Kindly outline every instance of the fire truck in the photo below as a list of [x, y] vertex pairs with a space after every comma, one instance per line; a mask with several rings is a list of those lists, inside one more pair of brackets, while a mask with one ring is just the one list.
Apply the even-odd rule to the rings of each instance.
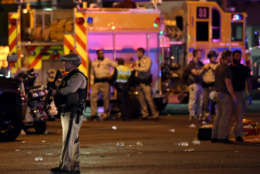
[[17, 54], [18, 60], [13, 69], [25, 68], [30, 69], [32, 68], [40, 74], [38, 81], [42, 84], [46, 84], [48, 78], [47, 73], [49, 69], [57, 69], [62, 68], [59, 58], [61, 55], [65, 55], [75, 51], [82, 59], [82, 63], [79, 68], [84, 73], [89, 76], [89, 65], [90, 61], [96, 58], [96, 49], [103, 49], [106, 57], [115, 60], [120, 57], [124, 59], [127, 64], [133, 64], [137, 58], [136, 55], [136, 48], [143, 47], [146, 51], [146, 55], [150, 57], [153, 63], [151, 70], [153, 77], [152, 87], [153, 87], [154, 98], [158, 106], [162, 108], [166, 105], [167, 101], [161, 91], [160, 66], [161, 62], [160, 57], [160, 11], [157, 9], [131, 9], [109, 8], [88, 8], [84, 2], [81, 8], [69, 9], [59, 9], [53, 10], [47, 9], [31, 9], [29, 5], [24, 9], [18, 9], [18, 11], [9, 14], [9, 42], [10, 54]]

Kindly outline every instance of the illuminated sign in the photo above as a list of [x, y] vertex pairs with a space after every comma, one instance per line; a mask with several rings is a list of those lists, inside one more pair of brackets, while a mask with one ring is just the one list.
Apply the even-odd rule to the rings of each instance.
[[209, 8], [207, 7], [197, 7], [197, 19], [208, 19], [209, 17]]

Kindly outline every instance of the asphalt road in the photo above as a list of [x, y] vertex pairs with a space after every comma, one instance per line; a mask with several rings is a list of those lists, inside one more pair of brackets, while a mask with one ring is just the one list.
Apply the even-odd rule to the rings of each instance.
[[[138, 120], [122, 122], [122, 121], [84, 122], [83, 126], [80, 133], [81, 143], [81, 173], [86, 174], [188, 174], [215, 174], [219, 173], [224, 174], [236, 173], [234, 174], [260, 173], [260, 136], [246, 137], [247, 142], [240, 144], [213, 144], [209, 141], [195, 141], [197, 136], [197, 128], [189, 128], [188, 115], [168, 115], [161, 117], [160, 121], [142, 121]], [[45, 174], [49, 173], [49, 169], [57, 166], [60, 152], [61, 131], [60, 120], [48, 122], [47, 131], [45, 135], [20, 135], [15, 142], [8, 142], [0, 143], [0, 174]], [[260, 114], [252, 114], [248, 117], [260, 122]], [[253, 137], [255, 142], [249, 142]]]

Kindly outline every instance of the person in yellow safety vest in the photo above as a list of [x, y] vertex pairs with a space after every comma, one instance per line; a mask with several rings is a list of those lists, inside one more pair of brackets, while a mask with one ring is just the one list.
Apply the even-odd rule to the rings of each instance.
[[120, 58], [118, 60], [117, 58], [118, 65], [116, 69], [116, 73], [115, 86], [117, 90], [117, 99], [121, 113], [121, 118], [124, 120], [128, 120], [130, 119], [130, 115], [128, 110], [129, 106], [128, 91], [128, 79], [130, 78], [131, 74], [131, 70], [128, 66], [124, 65], [124, 59]]

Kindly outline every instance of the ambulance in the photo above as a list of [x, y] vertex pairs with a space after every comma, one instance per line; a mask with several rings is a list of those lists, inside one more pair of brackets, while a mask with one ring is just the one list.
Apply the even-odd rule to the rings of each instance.
[[[210, 50], [215, 50], [220, 55], [223, 51], [228, 49], [232, 51], [237, 49], [242, 51], [244, 60], [242, 61], [245, 63], [247, 62], [245, 41], [246, 43], [246, 24], [247, 14], [242, 12], [235, 12], [225, 11], [220, 7], [218, 3], [211, 1], [187, 1], [164, 1], [155, 6], [160, 10], [161, 16], [160, 46], [163, 69], [168, 71], [162, 71], [162, 91], [169, 94], [169, 103], [187, 102], [187, 89], [181, 80], [183, 72], [186, 66], [192, 58], [192, 53], [194, 49], [198, 49], [202, 50], [202, 60], [205, 64], [208, 62], [207, 55]], [[156, 5], [147, 2], [141, 2], [137, 5], [147, 8], [151, 8]]]

